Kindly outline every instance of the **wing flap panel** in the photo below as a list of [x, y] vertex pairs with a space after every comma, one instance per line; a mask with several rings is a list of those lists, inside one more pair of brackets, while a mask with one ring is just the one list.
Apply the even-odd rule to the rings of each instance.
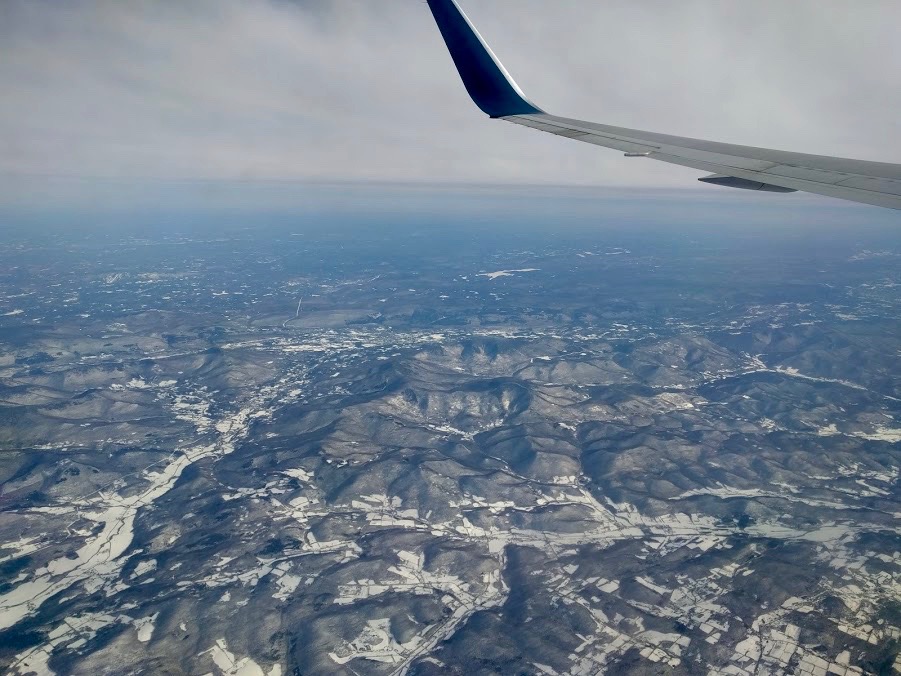
[[901, 181], [860, 176], [853, 176], [840, 182], [840, 186], [886, 193], [894, 195], [901, 196]]
[[832, 172], [803, 166], [785, 165], [777, 165], [764, 171], [769, 174], [790, 178], [794, 178], [821, 183], [833, 184], [837, 184], [852, 177], [852, 175], [844, 172]]

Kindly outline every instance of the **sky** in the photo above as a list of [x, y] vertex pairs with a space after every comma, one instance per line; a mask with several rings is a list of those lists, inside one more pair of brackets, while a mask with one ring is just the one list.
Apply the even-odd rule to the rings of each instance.
[[[700, 172], [659, 163], [624, 159], [619, 153], [488, 119], [469, 101], [426, 6], [421, 0], [168, 0], [102, 1], [3, 0], [0, 4], [0, 203], [72, 198], [101, 186], [199, 182], [203, 184], [388, 182], [589, 186], [719, 191], [694, 181]], [[716, 0], [558, 0], [461, 0], [462, 6], [530, 99], [551, 113], [617, 125], [742, 144], [893, 162], [901, 156], [901, 89], [897, 85], [901, 56], [896, 44], [901, 5], [897, 0], [757, 0], [753, 3]]]

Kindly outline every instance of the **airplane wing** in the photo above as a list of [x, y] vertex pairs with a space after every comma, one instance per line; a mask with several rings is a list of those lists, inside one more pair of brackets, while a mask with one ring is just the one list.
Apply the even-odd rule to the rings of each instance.
[[689, 167], [712, 173], [698, 180], [711, 184], [755, 190], [782, 192], [804, 191], [888, 208], [901, 209], [901, 165], [798, 153], [729, 144], [624, 128], [555, 116], [547, 113], [529, 101], [454, 0], [426, 0], [467, 90], [478, 107], [491, 117], [568, 138], [622, 151], [629, 157], [644, 157]]

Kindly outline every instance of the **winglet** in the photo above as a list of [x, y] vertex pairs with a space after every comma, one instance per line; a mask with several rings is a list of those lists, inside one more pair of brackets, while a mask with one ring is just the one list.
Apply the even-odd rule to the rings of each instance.
[[544, 112], [525, 98], [523, 93], [454, 0], [427, 0], [436, 22], [464, 84], [472, 99], [480, 109], [492, 118]]

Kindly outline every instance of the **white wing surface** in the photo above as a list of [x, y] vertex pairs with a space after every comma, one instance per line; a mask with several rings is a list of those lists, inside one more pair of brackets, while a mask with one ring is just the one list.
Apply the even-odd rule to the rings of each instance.
[[901, 165], [790, 152], [723, 143], [618, 127], [550, 115], [528, 100], [472, 25], [455, 0], [428, 0], [428, 4], [467, 90], [478, 107], [491, 117], [580, 141], [622, 151], [628, 156], [648, 158], [685, 166], [712, 173], [698, 180], [717, 185], [774, 192], [804, 191], [888, 208], [901, 209]]

